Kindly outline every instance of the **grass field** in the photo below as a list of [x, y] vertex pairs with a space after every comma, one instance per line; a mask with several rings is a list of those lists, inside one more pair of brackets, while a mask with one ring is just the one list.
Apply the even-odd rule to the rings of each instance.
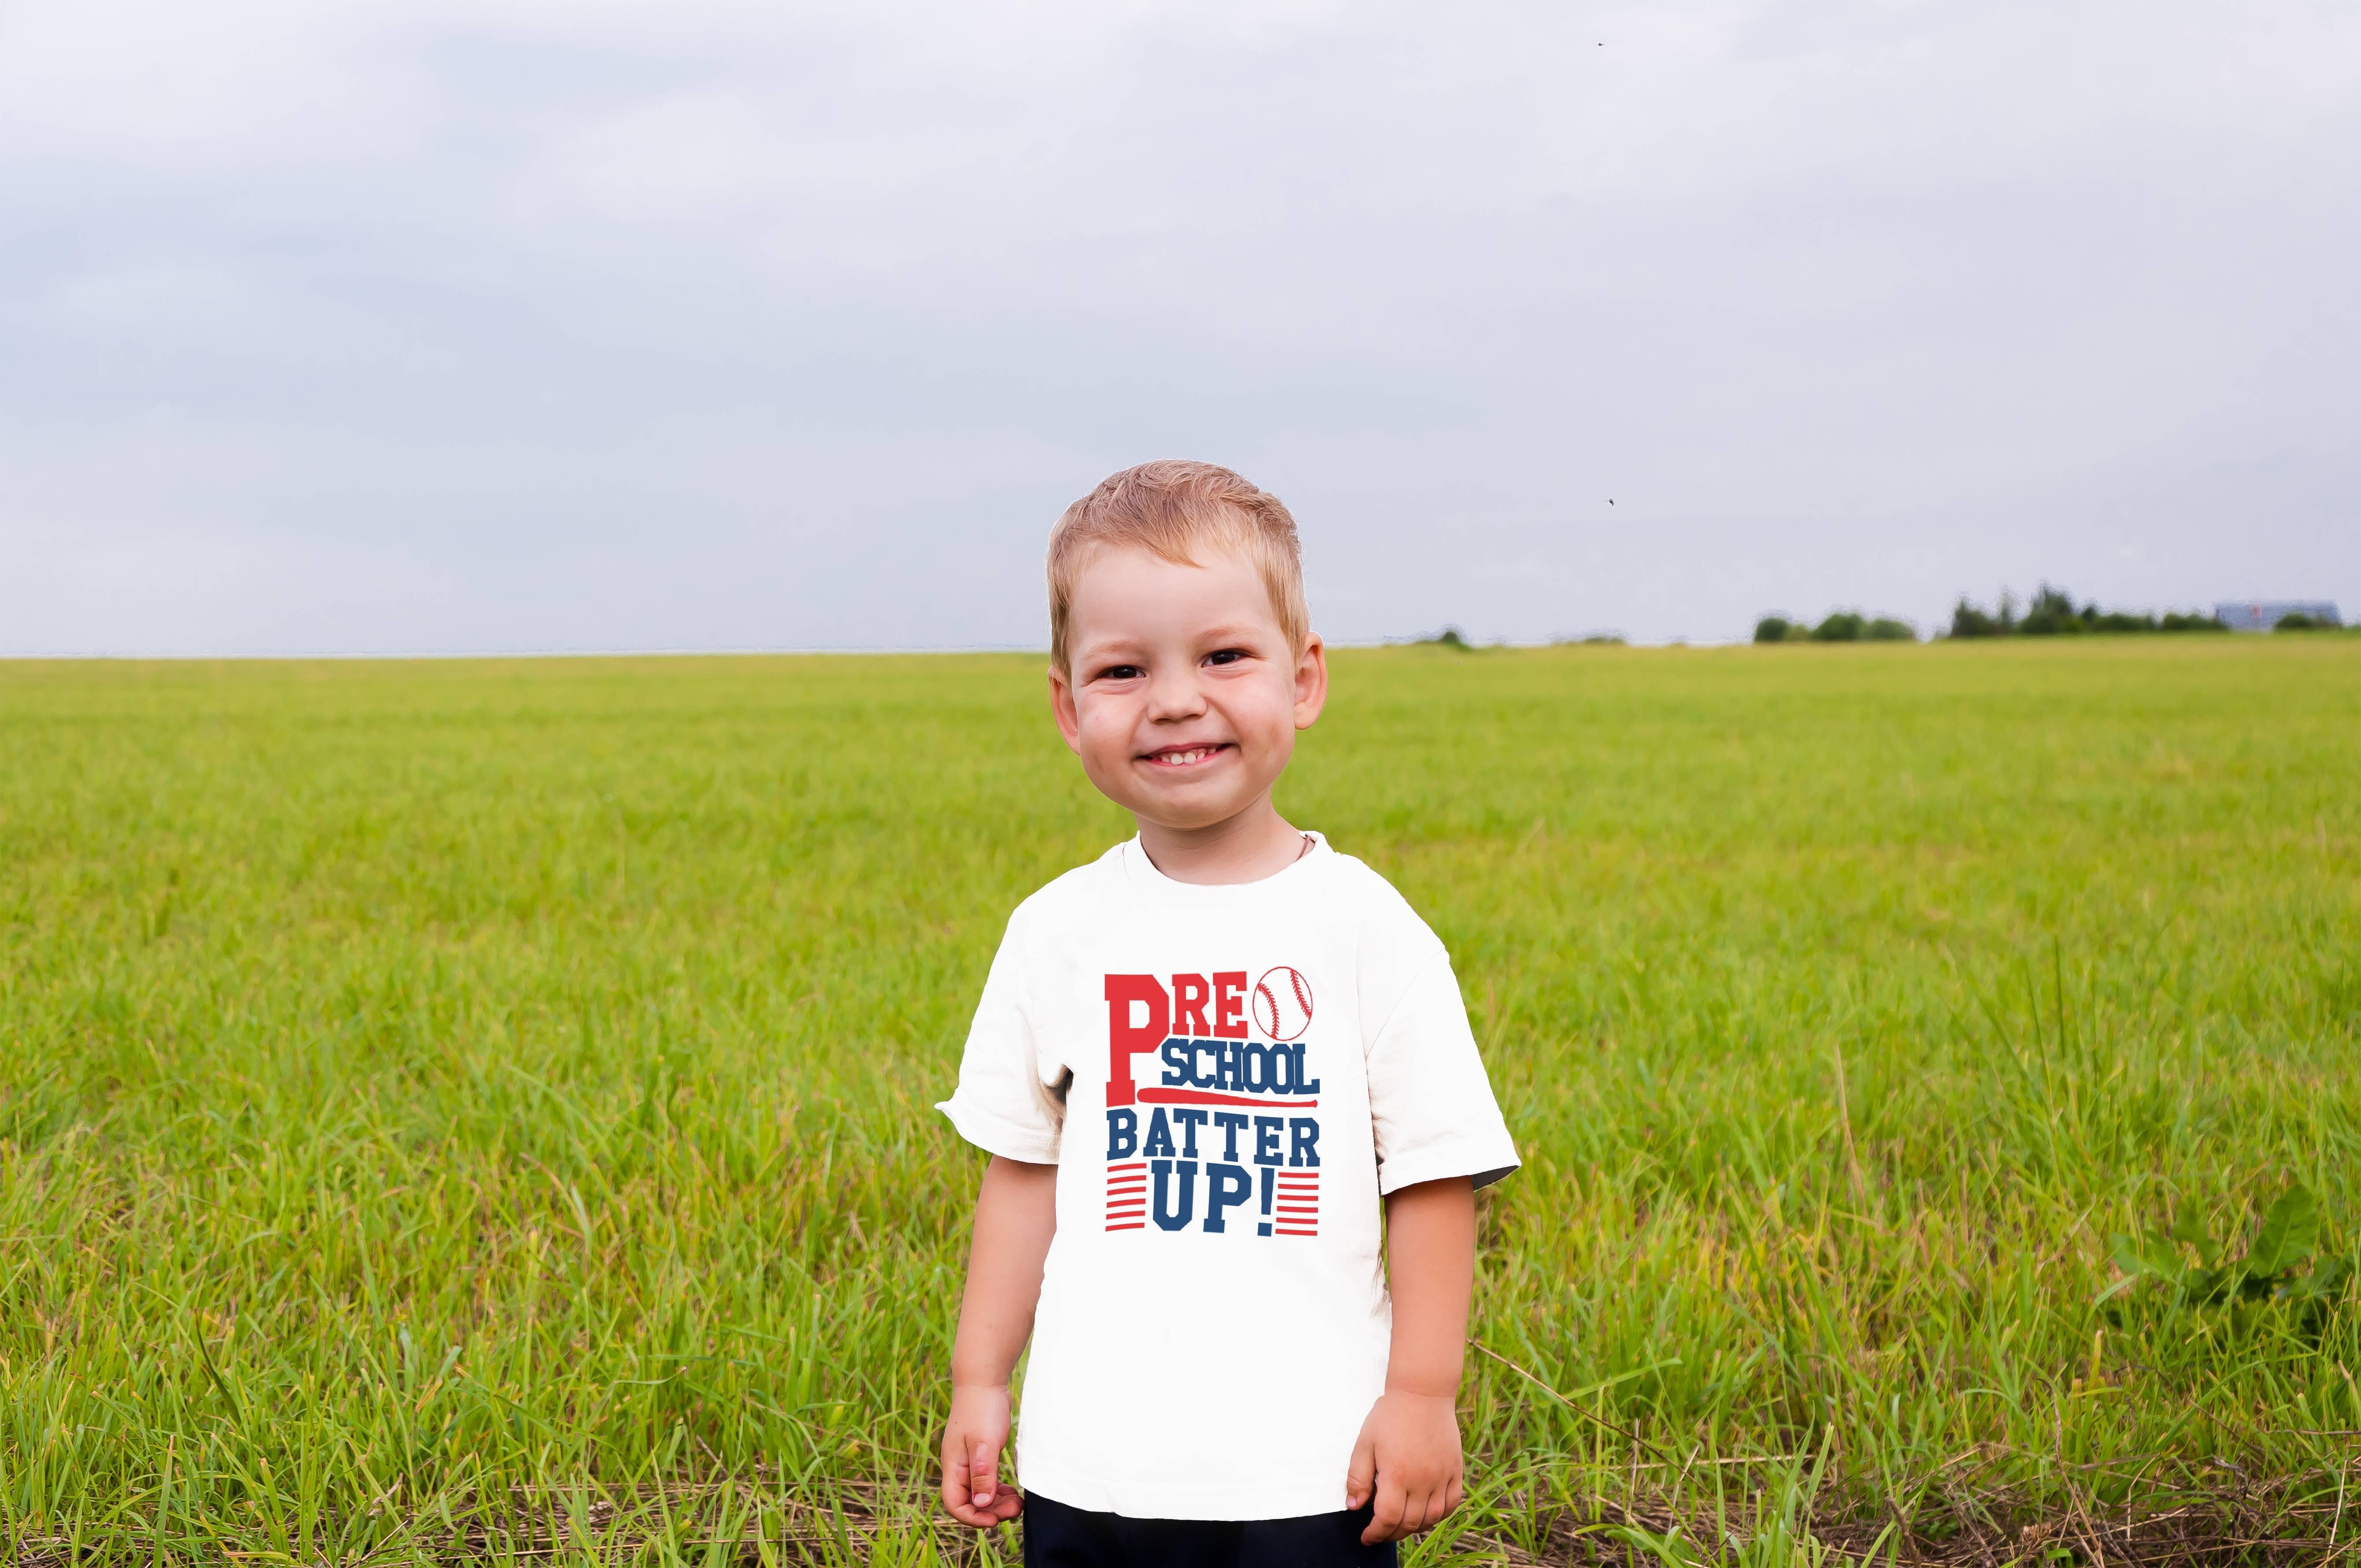
[[[935, 1113], [1003, 919], [1022, 894], [1126, 832], [1055, 740], [1035, 658], [964, 656], [344, 664], [0, 664], [0, 1536], [20, 1563], [693, 1560], [934, 1562], [928, 1468], [976, 1157]], [[2361, 1316], [2350, 1299], [2212, 1303], [2154, 1278], [2118, 1291], [2110, 1236], [2201, 1232], [2238, 1250], [2291, 1182], [2318, 1196], [2322, 1260], [2361, 1245], [2361, 639], [2275, 637], [1907, 647], [1344, 652], [1333, 706], [1282, 787], [1282, 808], [1393, 878], [1449, 943], [1526, 1168], [1488, 1201], [1466, 1417], [1474, 1500], [1411, 1558], [1813, 1562], [1827, 1545], [1971, 1561], [2321, 1560], [2356, 1536]]]

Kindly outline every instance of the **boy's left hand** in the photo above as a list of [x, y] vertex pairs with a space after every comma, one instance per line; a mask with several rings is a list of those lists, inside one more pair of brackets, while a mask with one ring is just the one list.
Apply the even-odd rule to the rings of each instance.
[[1376, 1402], [1363, 1424], [1347, 1473], [1347, 1507], [1355, 1508], [1372, 1503], [1373, 1518], [1360, 1538], [1366, 1545], [1398, 1540], [1433, 1527], [1458, 1507], [1463, 1496], [1463, 1457], [1453, 1398], [1389, 1390]]

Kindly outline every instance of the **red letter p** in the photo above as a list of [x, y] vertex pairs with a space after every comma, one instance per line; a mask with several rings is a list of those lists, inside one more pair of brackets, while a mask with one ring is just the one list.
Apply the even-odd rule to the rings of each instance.
[[[1131, 1075], [1131, 1058], [1138, 1053], [1157, 1049], [1169, 1034], [1170, 1004], [1166, 991], [1151, 974], [1105, 975], [1104, 994], [1109, 1005], [1110, 1074], [1106, 1086], [1105, 1104], [1113, 1107], [1135, 1104], [1135, 1087]], [[1148, 1018], [1144, 1025], [1135, 1026], [1131, 1024], [1132, 1003], [1145, 1003]]]

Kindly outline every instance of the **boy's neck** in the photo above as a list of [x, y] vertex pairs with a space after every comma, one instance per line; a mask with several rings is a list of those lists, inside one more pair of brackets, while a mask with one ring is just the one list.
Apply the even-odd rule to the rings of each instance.
[[1309, 840], [1279, 815], [1267, 794], [1246, 809], [1218, 822], [1194, 828], [1175, 828], [1136, 817], [1142, 848], [1154, 868], [1173, 881], [1205, 886], [1258, 882], [1285, 869], [1304, 854]]

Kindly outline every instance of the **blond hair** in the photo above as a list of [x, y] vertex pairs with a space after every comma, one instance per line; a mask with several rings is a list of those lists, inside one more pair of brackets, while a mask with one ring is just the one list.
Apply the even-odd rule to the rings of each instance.
[[1065, 510], [1052, 529], [1048, 552], [1052, 663], [1060, 670], [1068, 669], [1068, 635], [1074, 591], [1082, 569], [1098, 549], [1119, 546], [1141, 548], [1174, 564], [1202, 565], [1198, 554], [1206, 550], [1235, 550], [1246, 557], [1261, 577], [1291, 653], [1301, 655], [1311, 635], [1296, 525], [1285, 504], [1231, 470], [1203, 462], [1158, 459], [1113, 474]]

